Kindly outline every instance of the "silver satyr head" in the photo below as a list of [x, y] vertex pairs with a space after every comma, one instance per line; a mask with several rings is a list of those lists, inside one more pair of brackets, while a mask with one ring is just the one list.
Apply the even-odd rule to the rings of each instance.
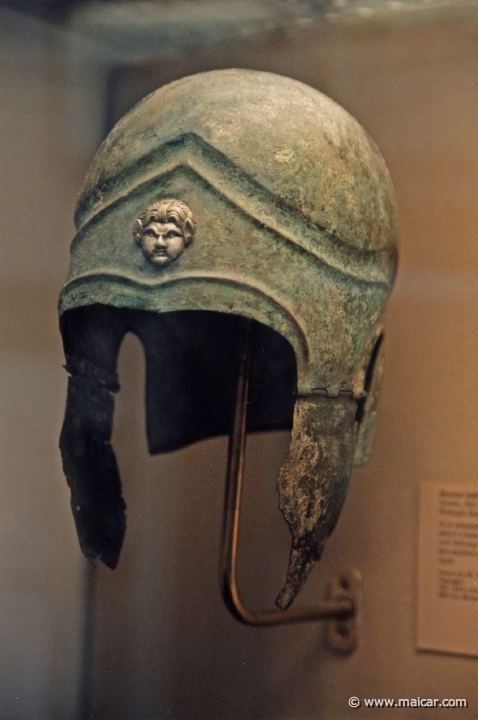
[[181, 201], [172, 199], [166, 199], [154, 203], [141, 213], [133, 225], [133, 236], [141, 247], [146, 258], [154, 265], [161, 268], [167, 266], [181, 254], [186, 246], [192, 241], [195, 229], [195, 220], [193, 214], [186, 204]]

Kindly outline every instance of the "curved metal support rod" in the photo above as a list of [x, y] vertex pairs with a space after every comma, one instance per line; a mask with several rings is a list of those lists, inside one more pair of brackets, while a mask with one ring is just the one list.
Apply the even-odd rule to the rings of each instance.
[[247, 400], [253, 337], [252, 321], [247, 320], [245, 324], [244, 339], [239, 370], [232, 431], [229, 444], [223, 523], [221, 557], [221, 590], [224, 601], [231, 614], [239, 621], [250, 626], [271, 626], [335, 618], [342, 620], [348, 619], [354, 615], [356, 610], [352, 601], [346, 598], [324, 601], [314, 606], [294, 608], [284, 611], [276, 610], [257, 612], [249, 609], [242, 602], [237, 585], [237, 550], [239, 529], [241, 500], [245, 458]]

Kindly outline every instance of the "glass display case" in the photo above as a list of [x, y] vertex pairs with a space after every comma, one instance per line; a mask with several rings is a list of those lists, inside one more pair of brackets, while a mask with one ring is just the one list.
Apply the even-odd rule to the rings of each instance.
[[[0, 716], [6, 718], [182, 719], [195, 720], [337, 720], [369, 716], [368, 702], [393, 700], [397, 717], [410, 717], [423, 699], [440, 699], [440, 717], [477, 717], [478, 606], [474, 598], [476, 564], [473, 519], [478, 451], [474, 433], [478, 422], [477, 344], [478, 222], [475, 197], [478, 184], [477, 2], [226, 2], [23, 3], [0, 8], [2, 209], [1, 320], [2, 443], [0, 523], [1, 538]], [[57, 444], [63, 417], [66, 379], [55, 303], [67, 273], [75, 203], [91, 159], [111, 126], [141, 98], [166, 83], [197, 72], [233, 67], [269, 71], [300, 80], [330, 96], [356, 118], [379, 146], [391, 174], [397, 198], [401, 233], [400, 267], [387, 312], [384, 380], [375, 442], [369, 464], [355, 470], [340, 521], [302, 595], [305, 603], [325, 598], [327, 578], [340, 567], [356, 567], [362, 577], [359, 649], [347, 655], [330, 650], [320, 622], [279, 628], [250, 628], [236, 624], [222, 604], [217, 582], [227, 438], [222, 436], [164, 455], [148, 456], [144, 427], [144, 357], [138, 340], [128, 335], [121, 353], [114, 436], [128, 510], [128, 531], [118, 568], [89, 567], [79, 551]], [[289, 443], [286, 430], [250, 435], [238, 572], [245, 599], [254, 607], [269, 605], [283, 579], [291, 539], [278, 507], [274, 484]], [[455, 570], [471, 576], [449, 575], [465, 541], [468, 556]]]

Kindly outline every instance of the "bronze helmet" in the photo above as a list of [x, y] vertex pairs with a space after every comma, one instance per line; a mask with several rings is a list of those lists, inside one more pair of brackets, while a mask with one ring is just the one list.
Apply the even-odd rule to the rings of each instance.
[[255, 331], [248, 425], [250, 431], [293, 427], [291, 445], [278, 481], [281, 508], [293, 538], [287, 581], [276, 603], [285, 609], [301, 588], [336, 523], [346, 495], [352, 467], [367, 461], [373, 434], [382, 365], [383, 312], [397, 271], [398, 226], [393, 191], [387, 168], [374, 142], [347, 112], [323, 94], [295, 80], [268, 73], [245, 70], [222, 70], [195, 75], [169, 84], [146, 97], [116, 125], [94, 158], [76, 208], [77, 234], [72, 244], [70, 271], [58, 304], [69, 378], [68, 400], [60, 445], [81, 547], [88, 559], [99, 557], [112, 568], [117, 564], [125, 529], [125, 508], [115, 456], [110, 443], [115, 391], [119, 389], [116, 367], [121, 340], [129, 330], [137, 334], [144, 345], [147, 369], [147, 435], [151, 454], [175, 449], [202, 438], [228, 432], [237, 362], [237, 340], [243, 318], [254, 320]]

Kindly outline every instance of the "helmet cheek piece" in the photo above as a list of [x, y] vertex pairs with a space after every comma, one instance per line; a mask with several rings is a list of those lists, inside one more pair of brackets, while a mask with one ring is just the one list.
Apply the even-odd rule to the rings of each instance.
[[294, 419], [290, 449], [285, 462], [280, 471], [278, 482], [281, 510], [289, 526], [293, 538], [286, 583], [275, 603], [282, 609], [286, 609], [302, 587], [316, 561], [320, 559], [327, 539], [337, 523], [348, 489], [357, 437], [356, 409], [357, 404], [353, 397], [345, 396], [331, 399], [323, 396], [311, 396], [297, 399], [294, 412]]
[[[254, 323], [247, 431], [292, 429], [290, 448], [278, 479], [279, 505], [293, 537], [286, 582], [276, 601], [281, 610], [287, 608], [299, 592], [337, 522], [346, 496], [352, 468], [368, 461], [373, 436], [383, 362], [383, 314], [396, 272], [398, 234], [393, 193], [385, 165], [372, 141], [348, 114], [322, 95], [298, 82], [265, 73], [229, 70], [193, 76], [161, 89], [142, 102], [115, 127], [93, 162], [75, 213], [78, 233], [73, 243], [69, 277], [60, 297], [60, 318], [69, 378], [67, 405], [60, 445], [81, 547], [91, 561], [98, 557], [111, 568], [117, 565], [126, 527], [125, 508], [111, 438], [119, 347], [126, 332], [134, 332], [143, 344], [146, 362], [146, 411], [149, 452], [168, 452], [200, 439], [229, 432], [245, 319]], [[290, 127], [301, 128], [291, 137]]]
[[93, 313], [90, 308], [82, 308], [65, 313], [60, 320], [64, 343], [67, 369], [69, 375], [66, 408], [60, 443], [64, 471], [71, 491], [71, 506], [76, 525], [81, 548], [84, 554], [93, 564], [98, 556], [109, 568], [115, 568], [118, 562], [126, 527], [126, 506], [121, 493], [121, 482], [115, 455], [111, 443], [114, 407], [113, 393], [119, 390], [116, 368], [117, 357], [124, 330], [121, 324], [108, 322], [111, 314], [108, 309], [97, 305]]
[[295, 404], [292, 434], [289, 452], [278, 476], [278, 488], [281, 510], [289, 526], [293, 538], [287, 580], [276, 601], [279, 608], [286, 609], [300, 591], [316, 561], [320, 560], [327, 540], [334, 529], [339, 518], [348, 490], [352, 468], [365, 464], [369, 458], [375, 429], [379, 389], [383, 367], [383, 334], [380, 334], [373, 348], [365, 375], [364, 392], [356, 399], [351, 392], [342, 392], [336, 398], [328, 397], [326, 393], [298, 397]]

